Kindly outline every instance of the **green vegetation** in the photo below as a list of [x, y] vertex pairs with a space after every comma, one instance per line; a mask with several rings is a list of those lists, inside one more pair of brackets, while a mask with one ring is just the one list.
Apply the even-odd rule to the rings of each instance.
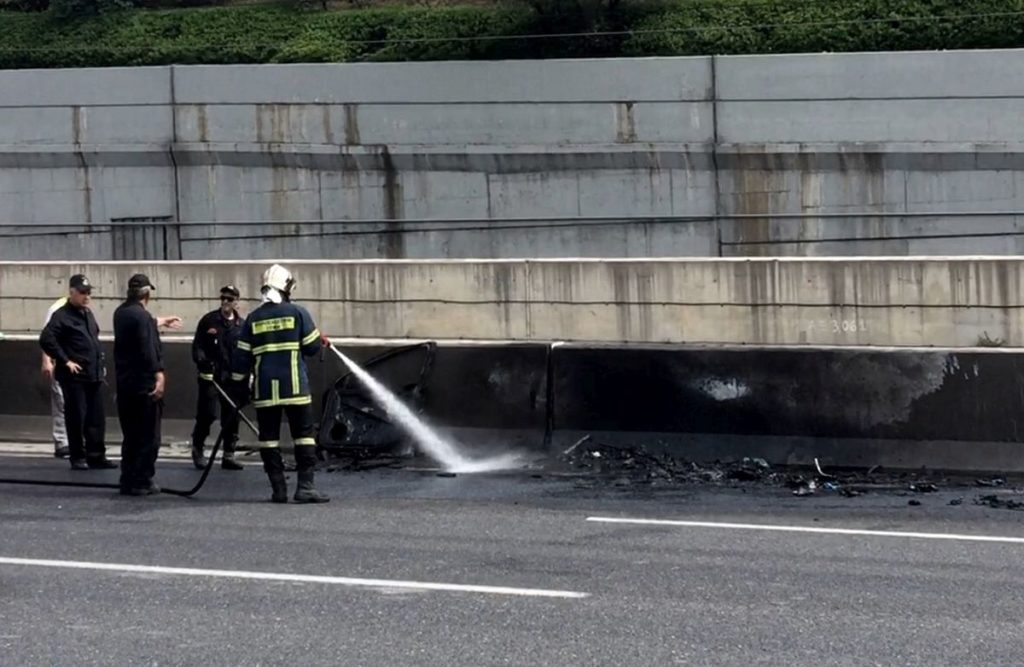
[[[352, 0], [364, 8], [322, 10], [322, 0], [299, 0], [289, 5], [182, 7], [211, 0], [141, 0], [179, 7], [171, 9], [129, 7], [133, 0], [0, 0], [0, 68], [222, 63], [363, 61], [671, 55], [1024, 47], [1024, 0], [530, 0], [511, 5], [429, 6], [425, 4], [365, 7], [366, 0]], [[517, 38], [522, 35], [549, 35], [543, 38]]]
[[[925, 50], [980, 48], [1000, 48], [1024, 46], [1024, 0], [850, 0], [834, 2], [807, 0], [775, 0], [771, 2], [751, 2], [746, 3], [728, 2], [683, 2], [672, 8], [654, 12], [640, 18], [632, 26], [637, 35], [625, 45], [625, 55], [686, 55], [716, 53], [772, 53]], [[672, 30], [678, 32], [642, 32]]]

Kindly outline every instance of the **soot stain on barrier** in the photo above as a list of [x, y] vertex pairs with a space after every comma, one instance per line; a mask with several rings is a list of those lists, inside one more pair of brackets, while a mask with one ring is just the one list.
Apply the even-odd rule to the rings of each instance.
[[561, 348], [555, 349], [557, 412], [561, 428], [635, 432], [717, 433], [721, 434], [872, 438], [935, 439], [980, 441], [1013, 439], [1017, 429], [1010, 416], [1021, 410], [1020, 379], [1009, 393], [997, 382], [1024, 369], [995, 368], [1000, 362], [996, 355], [971, 354], [967, 371], [949, 374], [946, 353], [899, 353], [838, 350], [724, 350], [620, 349], [611, 355], [595, 349]]

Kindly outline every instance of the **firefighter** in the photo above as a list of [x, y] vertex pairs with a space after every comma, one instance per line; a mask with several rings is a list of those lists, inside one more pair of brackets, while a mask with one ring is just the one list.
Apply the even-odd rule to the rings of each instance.
[[192, 344], [192, 358], [198, 369], [198, 394], [196, 419], [192, 436], [192, 458], [195, 468], [202, 470], [208, 465], [204, 454], [205, 442], [212, 425], [219, 415], [223, 438], [223, 454], [221, 465], [224, 470], [242, 470], [243, 466], [235, 458], [239, 427], [239, 417], [218, 392], [215, 382], [223, 387], [229, 386], [232, 359], [244, 321], [236, 307], [241, 293], [234, 285], [226, 285], [220, 289], [220, 307], [204, 316], [199, 322]]
[[275, 263], [263, 275], [260, 306], [250, 314], [242, 328], [232, 366], [233, 392], [242, 405], [250, 396], [249, 378], [252, 374], [251, 399], [257, 413], [261, 457], [272, 488], [271, 502], [287, 503], [288, 491], [284, 466], [279, 444], [282, 416], [286, 415], [294, 445], [298, 484], [293, 500], [300, 503], [322, 503], [330, 501], [328, 497], [315, 489], [314, 474], [316, 461], [312, 401], [307, 370], [304, 358], [316, 354], [328, 341], [320, 333], [307, 309], [291, 302], [291, 294], [296, 283], [290, 271]]

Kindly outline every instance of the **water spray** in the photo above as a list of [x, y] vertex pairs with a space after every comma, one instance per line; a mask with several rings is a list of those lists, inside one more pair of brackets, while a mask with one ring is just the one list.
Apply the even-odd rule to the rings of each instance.
[[330, 348], [357, 378], [362, 382], [399, 426], [432, 458], [437, 461], [446, 472], [459, 473], [486, 472], [521, 467], [523, 461], [516, 454], [506, 454], [485, 459], [472, 459], [459, 452], [456, 445], [445, 440], [419, 418], [394, 394], [331, 343]]

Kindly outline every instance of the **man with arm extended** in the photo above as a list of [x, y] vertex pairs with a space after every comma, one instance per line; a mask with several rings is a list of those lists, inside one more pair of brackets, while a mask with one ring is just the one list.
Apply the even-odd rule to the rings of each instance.
[[123, 435], [120, 491], [122, 495], [144, 496], [159, 493], [160, 489], [153, 481], [160, 443], [160, 431], [165, 383], [162, 350], [158, 329], [158, 320], [147, 311], [154, 288], [147, 276], [138, 273], [129, 280], [126, 300], [114, 311], [114, 352], [117, 382], [117, 409]]

